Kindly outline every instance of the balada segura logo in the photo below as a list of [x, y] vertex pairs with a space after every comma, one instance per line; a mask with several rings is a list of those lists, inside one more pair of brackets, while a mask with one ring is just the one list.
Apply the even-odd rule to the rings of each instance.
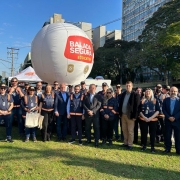
[[93, 59], [93, 53], [94, 55], [92, 44], [90, 40], [84, 37], [80, 36], [69, 36], [67, 40], [65, 51], [64, 53], [65, 57], [72, 60], [81, 61], [88, 63], [92, 63]]

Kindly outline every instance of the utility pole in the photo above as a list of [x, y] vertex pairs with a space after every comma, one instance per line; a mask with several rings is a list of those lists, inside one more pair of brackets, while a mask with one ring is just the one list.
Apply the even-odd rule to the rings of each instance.
[[[14, 76], [14, 60], [18, 58], [18, 50], [20, 49], [15, 48], [11, 48], [13, 47], [9, 48], [7, 46], [7, 51], [8, 59], [11, 59], [11, 69], [10, 67], [11, 71], [11, 77]], [[16, 54], [16, 58], [15, 56]]]

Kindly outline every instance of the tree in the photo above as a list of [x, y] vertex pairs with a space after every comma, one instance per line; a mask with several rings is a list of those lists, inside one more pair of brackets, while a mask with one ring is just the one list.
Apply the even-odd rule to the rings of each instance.
[[143, 55], [141, 62], [148, 67], [153, 70], [156, 71], [158, 70], [159, 75], [164, 77], [166, 84], [168, 84], [168, 80], [169, 78], [168, 76], [170, 72], [172, 76], [178, 76], [180, 71], [180, 65], [179, 67], [180, 57], [180, 53], [179, 55], [180, 49], [180, 36], [179, 29], [178, 29], [180, 25], [180, 2], [179, 0], [175, 0], [170, 2], [159, 8], [157, 12], [154, 13], [152, 18], [151, 18], [145, 23], [147, 24], [144, 30], [143, 31], [141, 36], [139, 36], [139, 40], [141, 44], [141, 51], [139, 54]]

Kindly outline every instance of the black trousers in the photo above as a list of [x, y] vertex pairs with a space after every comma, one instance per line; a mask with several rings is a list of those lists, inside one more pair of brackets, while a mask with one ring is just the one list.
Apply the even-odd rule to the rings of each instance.
[[113, 136], [113, 132], [114, 124], [115, 120], [105, 120], [103, 117], [102, 124], [102, 137], [103, 139], [112, 140]]
[[167, 150], [171, 150], [172, 144], [171, 138], [172, 136], [172, 130], [174, 130], [175, 144], [175, 146], [176, 152], [180, 152], [180, 124], [177, 124], [175, 125], [168, 120], [166, 120], [165, 123], [165, 147]]
[[141, 137], [141, 142], [142, 146], [146, 146], [147, 144], [147, 140], [148, 130], [149, 128], [150, 139], [151, 147], [154, 147], [155, 142], [156, 132], [157, 121], [146, 122], [141, 120], [140, 119], [140, 123]]
[[138, 141], [138, 132], [139, 122], [139, 118], [137, 118], [135, 122], [134, 131], [134, 143], [137, 143]]
[[164, 138], [165, 129], [164, 118], [158, 118], [157, 126], [156, 135], [156, 139], [159, 140], [161, 139], [159, 138]]
[[120, 117], [120, 125], [121, 131], [120, 129], [121, 133], [121, 141], [124, 141], [124, 137], [122, 129], [122, 119]]
[[93, 122], [93, 126], [94, 132], [95, 142], [98, 142], [99, 140], [99, 135], [100, 133], [99, 130], [100, 132], [99, 127], [99, 117], [91, 116], [93, 117], [86, 117], [85, 120], [85, 127], [87, 139], [89, 141], [91, 141], [91, 125]]
[[71, 133], [72, 139], [75, 139], [76, 137], [76, 127], [78, 131], [78, 137], [80, 141], [82, 138], [82, 116], [79, 116], [71, 115], [71, 120], [70, 118], [71, 124]]
[[43, 122], [42, 127], [43, 125], [42, 132], [42, 138], [45, 142], [46, 141], [48, 137], [49, 139], [52, 133], [53, 127], [53, 111], [50, 111], [52, 112], [42, 110], [41, 113], [42, 116], [44, 116]]

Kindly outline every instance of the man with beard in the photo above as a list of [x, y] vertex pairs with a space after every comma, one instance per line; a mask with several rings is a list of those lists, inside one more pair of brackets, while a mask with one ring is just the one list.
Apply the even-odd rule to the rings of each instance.
[[178, 92], [178, 89], [177, 88], [173, 86], [170, 90], [170, 97], [166, 98], [163, 102], [163, 112], [165, 116], [165, 153], [169, 153], [171, 151], [172, 143], [171, 138], [172, 134], [172, 130], [174, 130], [175, 141], [175, 145], [176, 153], [180, 155], [180, 100], [177, 96]]

